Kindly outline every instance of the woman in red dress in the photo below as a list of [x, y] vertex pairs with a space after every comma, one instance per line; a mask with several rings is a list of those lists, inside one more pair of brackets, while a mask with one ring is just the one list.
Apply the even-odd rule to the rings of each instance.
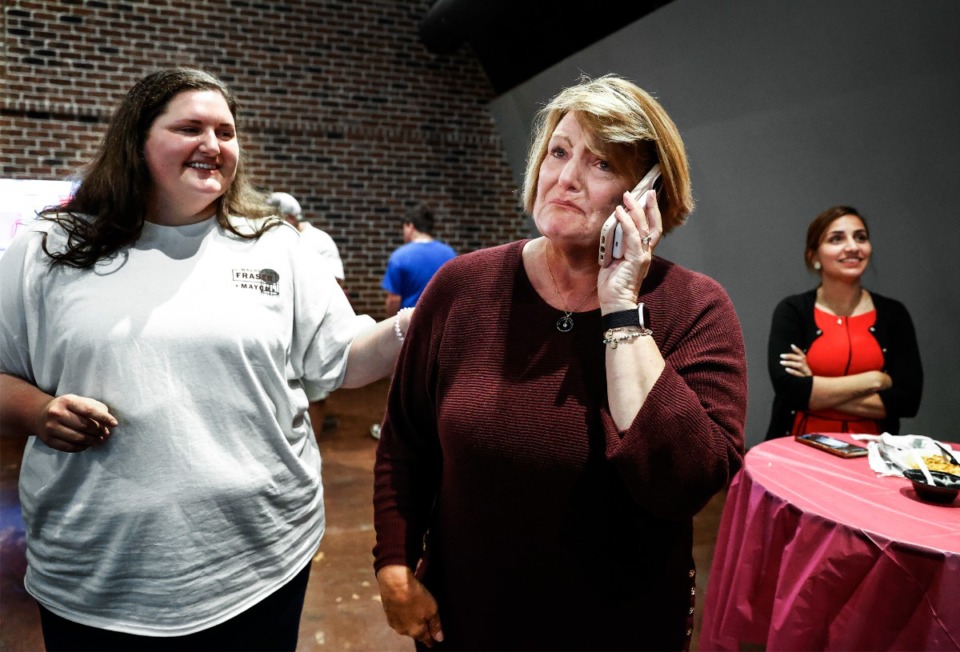
[[768, 351], [768, 368], [776, 393], [767, 439], [812, 432], [899, 433], [899, 419], [916, 415], [922, 392], [922, 368], [912, 320], [903, 304], [863, 288], [861, 281], [873, 252], [865, 219], [851, 206], [835, 206], [817, 216], [808, 227], [805, 260], [808, 268], [821, 276], [819, 288], [780, 301], [773, 315]]

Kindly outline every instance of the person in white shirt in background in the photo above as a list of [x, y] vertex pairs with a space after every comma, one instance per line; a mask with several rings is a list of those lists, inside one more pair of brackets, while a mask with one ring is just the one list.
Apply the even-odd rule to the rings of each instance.
[[[275, 207], [280, 217], [297, 229], [304, 243], [317, 251], [349, 298], [345, 285], [344, 267], [336, 243], [329, 234], [302, 219], [302, 207], [296, 198], [286, 192], [273, 192], [267, 199], [267, 205]], [[328, 432], [337, 428], [338, 420], [335, 415], [328, 413], [327, 399], [330, 392], [326, 392], [310, 404], [310, 414], [315, 434], [318, 438], [323, 432]]]
[[267, 198], [267, 204], [276, 208], [281, 217], [296, 228], [307, 243], [319, 252], [338, 282], [343, 286], [345, 279], [344, 268], [337, 245], [331, 236], [324, 231], [315, 227], [309, 222], [302, 219], [302, 211], [300, 203], [290, 194], [283, 192], [274, 192]]

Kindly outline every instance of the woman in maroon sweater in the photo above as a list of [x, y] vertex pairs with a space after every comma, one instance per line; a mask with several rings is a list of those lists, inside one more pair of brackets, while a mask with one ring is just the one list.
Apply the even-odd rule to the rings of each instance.
[[[564, 89], [541, 113], [527, 171], [523, 200], [543, 236], [461, 256], [443, 267], [420, 298], [392, 384], [377, 457], [375, 499], [375, 565], [387, 619], [397, 631], [437, 649], [681, 649], [688, 646], [693, 620], [692, 518], [741, 466], [746, 398], [746, 373], [741, 329], [729, 297], [715, 281], [652, 255], [663, 234], [682, 223], [692, 208], [687, 162], [679, 133], [658, 102], [632, 83], [610, 75]], [[596, 259], [601, 225], [614, 211], [624, 233], [624, 256], [601, 268]], [[657, 162], [662, 170], [662, 188], [635, 199], [627, 192]]]

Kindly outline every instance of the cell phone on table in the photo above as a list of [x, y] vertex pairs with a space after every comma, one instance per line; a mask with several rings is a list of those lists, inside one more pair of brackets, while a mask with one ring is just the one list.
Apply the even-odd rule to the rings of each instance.
[[[614, 211], [603, 224], [601, 231], [599, 249], [599, 264], [603, 267], [609, 266], [614, 259], [623, 258], [623, 234], [622, 227], [617, 219]], [[656, 163], [638, 183], [631, 192], [635, 199], [639, 199], [644, 193], [652, 188], [660, 176], [660, 165]]]
[[868, 454], [868, 448], [843, 441], [823, 433], [809, 433], [796, 436], [795, 439], [801, 442], [841, 457], [847, 458], [864, 456]]

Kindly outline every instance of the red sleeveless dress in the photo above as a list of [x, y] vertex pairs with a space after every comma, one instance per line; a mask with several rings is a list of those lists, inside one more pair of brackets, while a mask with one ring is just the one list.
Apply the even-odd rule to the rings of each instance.
[[[814, 341], [807, 353], [807, 362], [814, 376], [836, 377], [884, 369], [884, 358], [882, 350], [873, 334], [873, 329], [876, 319], [876, 310], [851, 317], [840, 317], [814, 307], [815, 322], [822, 335]], [[836, 432], [866, 434], [880, 434], [880, 426], [877, 420], [858, 417], [832, 409], [815, 411], [798, 410], [794, 422], [792, 435], [816, 432]]]

